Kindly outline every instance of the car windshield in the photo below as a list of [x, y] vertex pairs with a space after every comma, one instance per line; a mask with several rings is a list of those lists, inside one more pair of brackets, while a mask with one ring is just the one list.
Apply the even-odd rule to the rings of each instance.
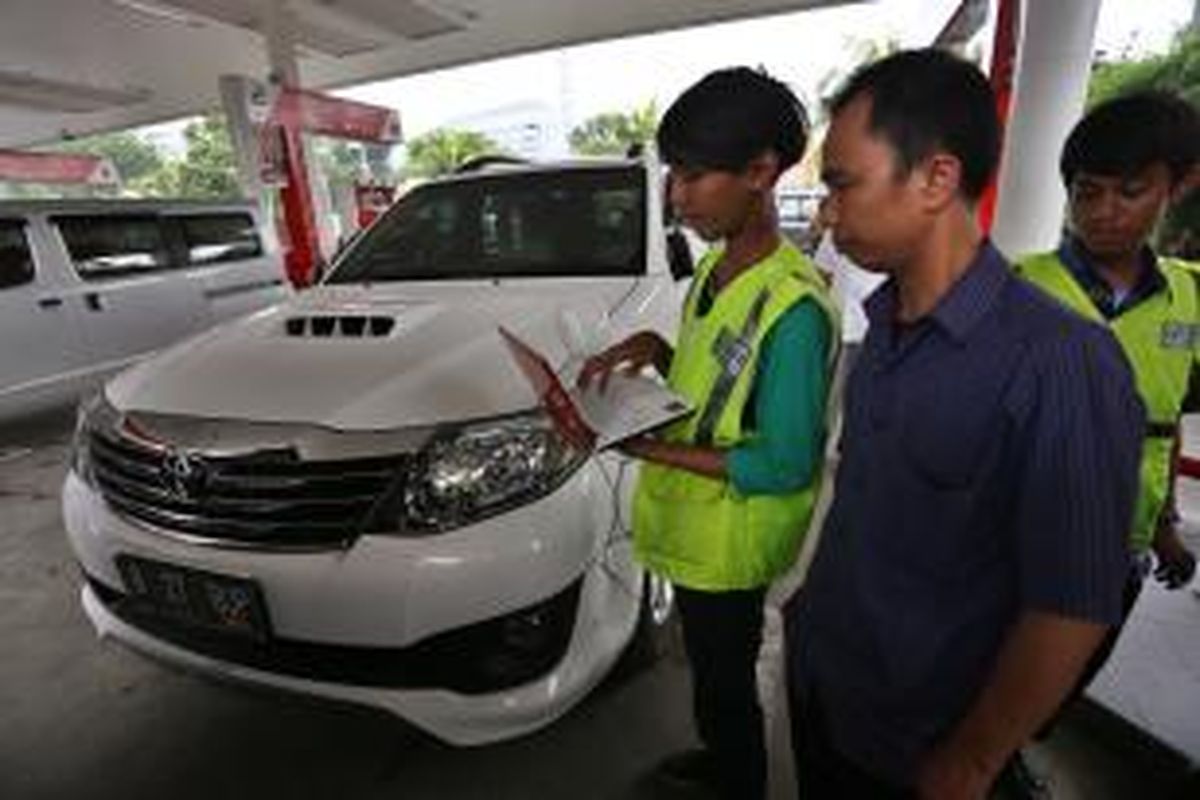
[[556, 172], [495, 174], [419, 187], [404, 197], [355, 244], [337, 264], [326, 283], [353, 283], [392, 281], [626, 276], [645, 273], [645, 197], [644, 170], [635, 165], [626, 167], [571, 169]]

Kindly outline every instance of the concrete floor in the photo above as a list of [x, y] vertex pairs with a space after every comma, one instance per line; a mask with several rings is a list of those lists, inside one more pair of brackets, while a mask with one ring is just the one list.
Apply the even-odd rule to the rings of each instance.
[[[653, 668], [612, 680], [559, 723], [524, 739], [479, 749], [455, 749], [434, 742], [389, 716], [353, 707], [212, 683], [159, 666], [113, 644], [97, 642], [78, 605], [77, 579], [61, 526], [57, 495], [68, 452], [70, 417], [62, 413], [0, 429], [0, 799], [67, 798], [321, 798], [569, 798], [579, 800], [645, 797], [639, 778], [659, 757], [691, 743], [686, 669], [678, 652], [670, 653]], [[1154, 747], [1134, 747], [1120, 729], [1081, 711], [1071, 716], [1048, 744], [1036, 747], [1031, 757], [1049, 776], [1059, 799], [1165, 798], [1176, 795], [1181, 766]], [[778, 638], [771, 629], [765, 647], [763, 678], [771, 725], [772, 798], [794, 797], [777, 673]]]
[[[1189, 587], [1170, 592], [1155, 581], [1148, 581], [1111, 659], [1089, 689], [1089, 697], [1142, 728], [1153, 731], [1156, 737], [1195, 763], [1200, 763], [1200, 578]], [[1178, 532], [1194, 553], [1200, 553], [1200, 481], [1185, 479], [1178, 482], [1177, 493], [1182, 519]]]

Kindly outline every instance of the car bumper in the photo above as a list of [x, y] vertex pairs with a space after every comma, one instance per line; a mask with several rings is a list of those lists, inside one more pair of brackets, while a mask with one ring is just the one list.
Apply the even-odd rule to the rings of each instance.
[[[310, 553], [288, 553], [201, 547], [115, 516], [96, 492], [70, 473], [63, 489], [64, 518], [71, 544], [89, 581], [82, 590], [83, 605], [100, 636], [114, 638], [147, 655], [204, 674], [390, 710], [441, 739], [460, 745], [481, 744], [520, 735], [545, 725], [564, 713], [602, 678], [620, 654], [635, 626], [641, 573], [632, 564], [627, 539], [613, 535], [611, 489], [593, 461], [551, 497], [473, 527], [421, 540], [366, 535], [345, 550]], [[497, 691], [465, 692], [433, 686], [389, 686], [386, 680], [368, 680], [336, 659], [313, 670], [274, 669], [269, 659], [246, 659], [196, 646], [123, 614], [117, 598], [124, 586], [114, 561], [121, 554], [252, 580], [260, 587], [271, 620], [272, 641], [304, 646], [308, 653], [394, 654], [456, 631], [542, 603], [574, 585], [578, 592], [567, 646], [555, 665], [531, 681]]]

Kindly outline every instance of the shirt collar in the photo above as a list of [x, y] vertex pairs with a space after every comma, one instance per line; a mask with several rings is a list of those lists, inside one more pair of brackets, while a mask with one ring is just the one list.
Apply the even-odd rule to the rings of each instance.
[[1076, 237], [1067, 236], [1058, 250], [1058, 257], [1076, 279], [1100, 311], [1107, 317], [1113, 317], [1162, 290], [1169, 290], [1169, 284], [1157, 265], [1157, 257], [1149, 246], [1144, 247], [1141, 254], [1142, 269], [1135, 284], [1125, 296], [1118, 299], [1112, 288], [1100, 274], [1091, 255]]
[[[1011, 271], [1004, 257], [987, 239], [980, 244], [975, 256], [965, 271], [927, 316], [957, 342], [965, 341], [973, 329], [992, 307], [1011, 275]], [[890, 328], [894, 320], [897, 299], [895, 281], [889, 280], [865, 301], [864, 306], [872, 327]]]

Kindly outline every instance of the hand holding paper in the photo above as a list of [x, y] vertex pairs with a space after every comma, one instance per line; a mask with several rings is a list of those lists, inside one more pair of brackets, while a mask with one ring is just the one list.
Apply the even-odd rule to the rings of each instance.
[[499, 328], [500, 333], [519, 368], [529, 381], [539, 400], [564, 438], [580, 447], [588, 449], [602, 449], [620, 441], [656, 428], [688, 414], [693, 410], [686, 400], [653, 380], [642, 376], [616, 374], [603, 389], [599, 383], [592, 383], [586, 389], [568, 390], [545, 358], [504, 328]]

